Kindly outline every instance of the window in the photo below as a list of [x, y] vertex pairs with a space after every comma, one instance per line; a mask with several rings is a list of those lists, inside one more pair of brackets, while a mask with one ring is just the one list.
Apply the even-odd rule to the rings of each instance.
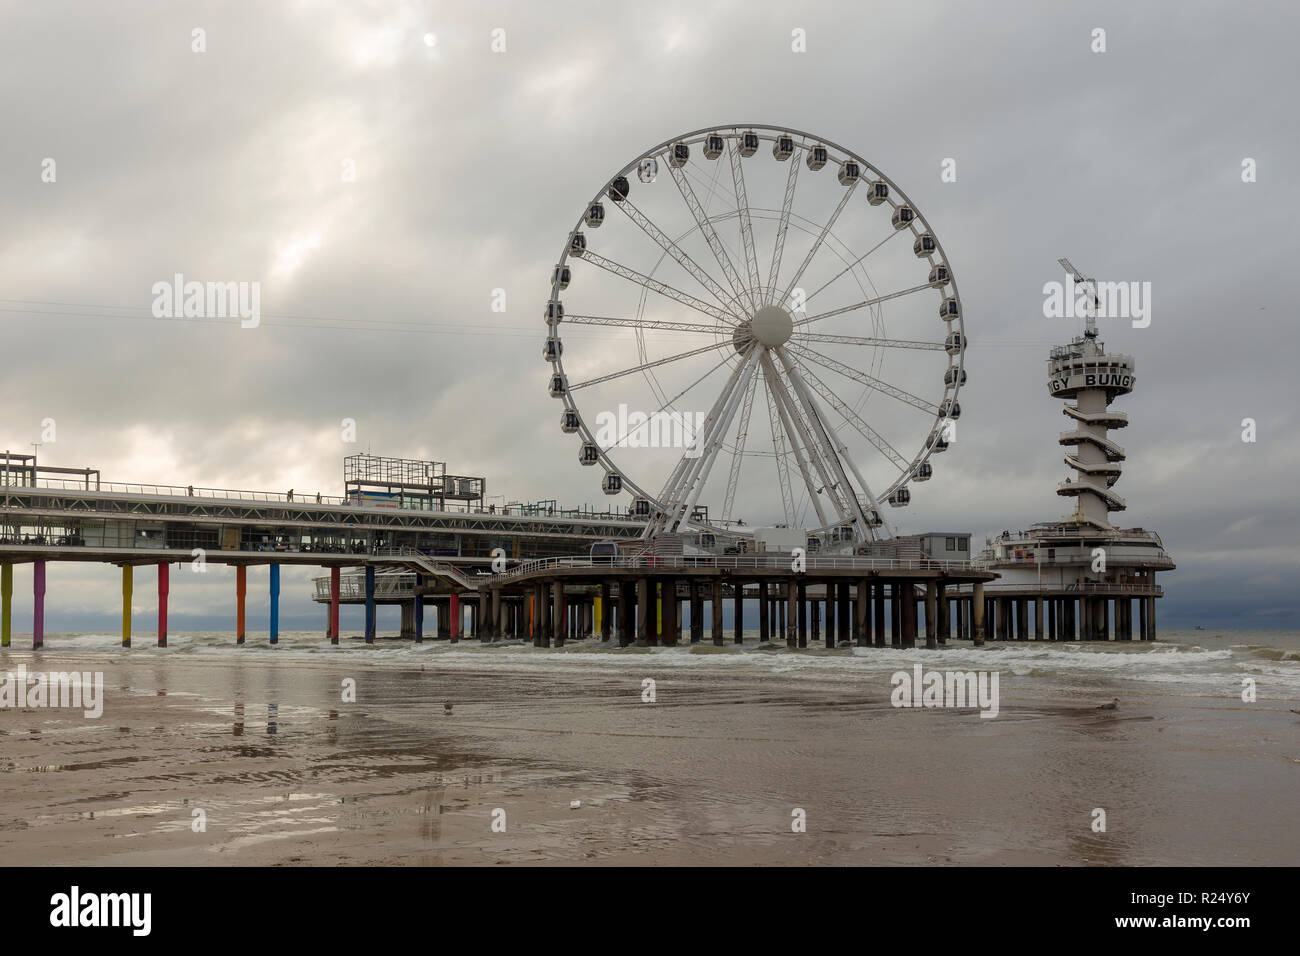
[[946, 537], [945, 550], [950, 551], [956, 551], [956, 537]]
[[969, 537], [962, 537], [960, 544], [960, 550], [965, 551], [969, 551]]

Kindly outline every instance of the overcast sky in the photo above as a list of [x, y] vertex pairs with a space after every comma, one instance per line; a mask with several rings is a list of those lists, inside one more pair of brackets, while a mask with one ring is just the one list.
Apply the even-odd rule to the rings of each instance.
[[[0, 3], [0, 406], [0, 447], [27, 452], [51, 417], [57, 438], [39, 449], [43, 463], [100, 468], [107, 479], [341, 494], [343, 456], [356, 450], [446, 461], [451, 472], [487, 476], [491, 494], [606, 505], [544, 391], [542, 302], [569, 229], [602, 182], [644, 150], [689, 129], [752, 122], [809, 130], [852, 149], [886, 172], [925, 212], [959, 278], [969, 339], [959, 439], [901, 522], [902, 530], [967, 529], [976, 535], [1056, 518], [1071, 508], [1053, 489], [1068, 473], [1055, 437], [1067, 424], [1044, 386], [1047, 350], [1077, 334], [1073, 321], [1043, 318], [1043, 283], [1059, 278], [1059, 256], [1100, 278], [1152, 283], [1151, 326], [1103, 325], [1107, 347], [1137, 357], [1138, 389], [1115, 406], [1129, 412], [1121, 524], [1158, 529], [1180, 569], [1166, 576], [1162, 621], [1265, 627], [1298, 626], [1296, 331], [1297, 8], [1291, 3], [658, 3], [118, 2]], [[189, 279], [261, 282], [262, 325], [154, 319], [151, 285], [180, 271]], [[112, 627], [121, 606], [116, 568], [57, 564], [50, 571], [49, 630]], [[231, 624], [234, 574], [214, 568], [204, 581], [173, 579], [172, 629]], [[324, 615], [308, 602], [307, 571], [286, 571], [284, 621], [320, 626]], [[30, 570], [16, 576], [15, 628], [30, 628]], [[152, 628], [151, 578], [137, 574], [137, 628]], [[264, 571], [254, 571], [249, 613], [261, 614]], [[358, 445], [341, 443], [339, 421], [357, 419]], [[955, 158], [957, 182], [941, 182], [940, 163]], [[1240, 440], [1245, 417], [1257, 420], [1258, 441]], [[1244, 159], [1256, 160], [1257, 182], [1242, 183]], [[506, 312], [490, 310], [496, 288], [507, 290]], [[1094, 28], [1105, 29], [1106, 52], [1092, 52]], [[491, 50], [493, 29], [505, 29], [505, 52]], [[791, 50], [794, 30], [805, 31], [806, 53]]]

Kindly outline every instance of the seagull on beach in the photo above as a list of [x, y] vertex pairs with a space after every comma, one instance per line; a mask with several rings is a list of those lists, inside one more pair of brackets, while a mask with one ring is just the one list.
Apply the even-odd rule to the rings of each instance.
[[450, 702], [444, 702], [444, 714], [449, 715], [452, 713], [453, 708], [453, 704]]
[[1097, 706], [1097, 710], [1111, 711], [1116, 710], [1118, 706], [1119, 700], [1118, 698], [1114, 698], [1111, 702]]

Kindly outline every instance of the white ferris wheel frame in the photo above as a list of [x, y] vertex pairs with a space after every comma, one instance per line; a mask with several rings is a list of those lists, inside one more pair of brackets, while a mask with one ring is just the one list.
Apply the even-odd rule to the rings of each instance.
[[[967, 343], [962, 305], [955, 275], [939, 239], [918, 206], [885, 173], [859, 155], [829, 140], [795, 129], [764, 124], [726, 124], [677, 135], [644, 152], [612, 176], [589, 201], [570, 232], [556, 267], [547, 312], [547, 336], [556, 346], [548, 360], [563, 383], [563, 408], [576, 416], [582, 446], [594, 446], [604, 475], [618, 474], [622, 492], [649, 502], [647, 536], [690, 528], [729, 537], [748, 537], [753, 530], [692, 520], [692, 512], [739, 408], [748, 416], [760, 377], [767, 389], [775, 454], [786, 516], [791, 519], [790, 456], [806, 488], [820, 524], [808, 531], [821, 533], [849, 527], [854, 540], [863, 541], [894, 535], [881, 505], [914, 480], [921, 466], [935, 453], [945, 422], [944, 408], [958, 407]], [[923, 259], [929, 268], [946, 267], [947, 282], [918, 285], [814, 316], [794, 312], [796, 329], [818, 320], [932, 288], [945, 300], [956, 300], [957, 316], [944, 320], [944, 343], [829, 335], [825, 341], [947, 351], [951, 376], [938, 403], [929, 402], [861, 371], [805, 349], [794, 341], [768, 348], [752, 338], [744, 351], [733, 349], [695, 384], [735, 358], [733, 371], [705, 421], [700, 455], [682, 457], [659, 495], [642, 488], [596, 439], [573, 397], [563, 365], [560, 329], [564, 322], [559, 274], [569, 262], [575, 237], [583, 233], [588, 208], [611, 199], [610, 189], [620, 177], [631, 177], [645, 159], [654, 159], [674, 180], [697, 224], [680, 238], [670, 238], [633, 205], [630, 192], [620, 203], [610, 200], [664, 250], [650, 275], [643, 275], [587, 249], [573, 258], [595, 264], [643, 287], [637, 321], [585, 316], [594, 325], [622, 325], [636, 328], [644, 361], [644, 330], [674, 328], [675, 322], [640, 322], [647, 293], [664, 295], [716, 319], [720, 324], [733, 321], [736, 332], [761, 305], [785, 302], [828, 237], [858, 183], [884, 182], [889, 188], [885, 202], [892, 213], [905, 206], [913, 210], [913, 219], [854, 260], [822, 288], [854, 269], [897, 232], [931, 236], [936, 248]], [[798, 167], [813, 146], [827, 149], [826, 167], [858, 163], [860, 178], [849, 187], [792, 279], [776, 299], [785, 237], [793, 219], [812, 224], [792, 210]], [[745, 134], [756, 133], [762, 145], [786, 136], [795, 140], [790, 172], [767, 283], [762, 280], [751, 224], [753, 211], [776, 212], [749, 206], [736, 143]], [[909, 462], [802, 364], [800, 357], [935, 415], [920, 450]], [[736, 209], [708, 216], [680, 168], [668, 162], [669, 151], [680, 142], [695, 148], [714, 135], [722, 137], [732, 170]], [[901, 471], [898, 477], [878, 495], [873, 492], [822, 413], [814, 392]], [[723, 304], [715, 307], [653, 278], [664, 258], [673, 258]], [[679, 248], [680, 240], [698, 230], [710, 246], [731, 292]], [[733, 218], [740, 219], [745, 275], [731, 262], [713, 226]], [[726, 346], [716, 343], [580, 383], [587, 386]], [[729, 513], [743, 448], [734, 451], [722, 520]], [[822, 492], [843, 485], [848, 491], [825, 496], [837, 509], [830, 521], [818, 501], [818, 483]], [[778, 427], [784, 439], [796, 432], [803, 445], [791, 441], [789, 452], [776, 447]], [[952, 332], [958, 333], [956, 352], [946, 345]], [[853, 485], [854, 479], [869, 503], [865, 507]]]

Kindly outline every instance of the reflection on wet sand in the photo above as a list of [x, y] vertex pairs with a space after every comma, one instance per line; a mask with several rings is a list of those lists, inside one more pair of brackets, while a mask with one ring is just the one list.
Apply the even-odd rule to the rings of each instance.
[[[62, 711], [0, 716], [7, 758], [0, 768], [0, 850], [9, 862], [406, 864], [540, 862], [1188, 864], [1236, 861], [1294, 863], [1300, 813], [1291, 799], [1296, 769], [1272, 723], [1289, 715], [1094, 674], [1055, 680], [1003, 672], [1001, 714], [985, 721], [976, 709], [891, 708], [887, 673], [762, 675], [730, 663], [660, 671], [652, 657], [589, 670], [421, 670], [320, 664], [267, 667], [240, 660], [173, 659], [110, 667], [119, 693], [106, 702], [114, 724], [78, 719]], [[356, 679], [358, 703], [339, 703], [342, 677]], [[265, 733], [246, 738], [248, 709], [265, 717]], [[656, 703], [640, 699], [644, 676], [658, 680]], [[807, 832], [790, 831], [794, 807], [806, 811]], [[1107, 832], [1092, 831], [1094, 809], [1106, 809]], [[201, 833], [191, 826], [196, 810], [207, 820]], [[504, 829], [491, 827], [495, 810], [504, 812]], [[1116, 711], [1097, 707], [1120, 696]]]

